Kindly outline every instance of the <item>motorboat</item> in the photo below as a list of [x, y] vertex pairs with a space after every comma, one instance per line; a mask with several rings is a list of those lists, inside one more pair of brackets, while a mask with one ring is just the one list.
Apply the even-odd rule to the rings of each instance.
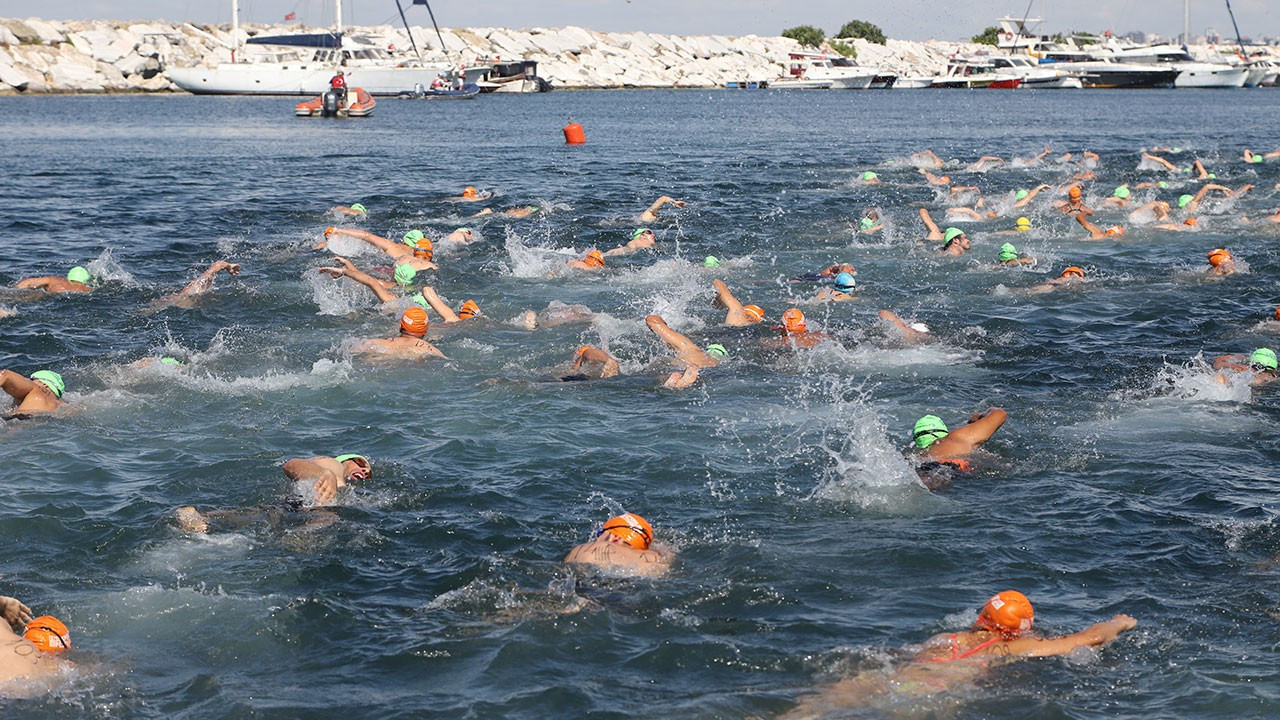
[[297, 104], [295, 108], [295, 115], [299, 117], [366, 117], [372, 113], [376, 105], [374, 97], [362, 88], [353, 87], [344, 92], [342, 88], [331, 88], [320, 96]]
[[477, 85], [482, 93], [499, 92], [549, 92], [552, 88], [551, 83], [537, 75], [537, 62], [532, 60], [508, 61], [487, 58], [474, 60], [464, 68], [463, 74], [468, 83]]
[[1138, 46], [1134, 45], [1123, 46], [1112, 36], [1105, 47], [1110, 53], [1110, 57], [1118, 61], [1177, 69], [1178, 74], [1174, 82], [1175, 88], [1242, 88], [1249, 74], [1247, 67], [1221, 63], [1201, 62], [1192, 57], [1185, 47], [1168, 44]]
[[878, 72], [857, 65], [847, 58], [837, 53], [818, 52], [814, 53], [796, 51], [789, 53], [788, 74], [790, 80], [831, 81], [830, 89], [868, 89]]
[[1071, 37], [1062, 42], [1057, 42], [1049, 37], [1030, 31], [1042, 23], [1041, 18], [1023, 18], [1003, 17], [998, 19], [997, 48], [1010, 57], [1026, 56], [1040, 67], [1050, 66], [1054, 69], [1067, 71], [1081, 81], [1084, 88], [1144, 88], [1173, 87], [1179, 71], [1171, 68], [1128, 62], [1119, 62], [1109, 57], [1102, 57], [1080, 49]]
[[832, 89], [834, 82], [831, 80], [811, 80], [800, 78], [783, 78], [769, 83], [769, 89], [790, 90], [827, 90]]
[[1081, 89], [1083, 85], [1080, 75], [1072, 71], [1047, 66], [1042, 67], [1032, 62], [1030, 58], [1010, 56], [988, 56], [987, 60], [999, 71], [1020, 77], [1022, 81], [1020, 88], [1025, 89]]
[[407, 99], [472, 99], [481, 93], [482, 89], [477, 84], [465, 84], [454, 87], [449, 86], [428, 88], [418, 86], [412, 91], [400, 93], [399, 97]]
[[1016, 89], [1022, 84], [1022, 78], [1013, 74], [1001, 72], [985, 58], [973, 57], [955, 57], [949, 62], [944, 75], [936, 77], [931, 81], [930, 87], [949, 89]]

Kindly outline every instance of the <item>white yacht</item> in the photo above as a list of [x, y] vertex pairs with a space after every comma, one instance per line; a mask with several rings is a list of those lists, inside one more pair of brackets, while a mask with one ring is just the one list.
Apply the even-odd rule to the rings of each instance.
[[829, 89], [868, 89], [879, 72], [873, 69], [860, 67], [847, 58], [839, 54], [822, 52], [814, 53], [796, 51], [789, 53], [788, 74], [787, 78], [774, 83], [772, 87], [779, 87], [780, 83], [795, 83], [795, 81], [830, 82]]
[[999, 71], [1021, 78], [1021, 89], [1079, 89], [1083, 87], [1081, 74], [1054, 66], [1038, 66], [1029, 57], [1003, 56], [988, 56], [987, 61]]
[[1121, 46], [1114, 37], [1109, 39], [1107, 47], [1111, 57], [1118, 61], [1172, 68], [1179, 71], [1174, 83], [1175, 88], [1242, 88], [1249, 74], [1249, 68], [1225, 63], [1199, 62], [1189, 54], [1184, 47], [1166, 44], [1143, 46]]

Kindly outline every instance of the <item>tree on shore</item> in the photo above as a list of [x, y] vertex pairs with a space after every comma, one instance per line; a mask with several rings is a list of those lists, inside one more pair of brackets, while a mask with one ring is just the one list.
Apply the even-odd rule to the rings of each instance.
[[851, 20], [843, 25], [835, 37], [842, 38], [861, 38], [874, 43], [884, 45], [886, 41], [883, 31], [877, 26], [868, 22], [857, 20]]
[[857, 50], [853, 45], [834, 40], [833, 40], [828, 43], [831, 48], [842, 55], [848, 58], [857, 58]]
[[816, 27], [808, 25], [802, 25], [783, 30], [780, 36], [795, 40], [802, 45], [815, 47], [819, 47], [825, 39], [825, 32]]
[[985, 44], [994, 46], [997, 45], [997, 36], [1000, 28], [994, 26], [989, 26], [983, 30], [980, 34], [976, 35], [971, 38], [971, 42], [979, 44]]

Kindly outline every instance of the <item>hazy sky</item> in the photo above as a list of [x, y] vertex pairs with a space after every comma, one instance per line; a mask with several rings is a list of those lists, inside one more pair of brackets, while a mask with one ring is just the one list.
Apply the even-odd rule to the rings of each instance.
[[[774, 35], [788, 26], [814, 24], [830, 34], [851, 18], [878, 24], [888, 36], [905, 39], [967, 39], [1006, 14], [1021, 17], [1027, 10], [1027, 0], [489, 0], [433, 0], [431, 5], [441, 26], [556, 27], [574, 24], [603, 32], [637, 30], [682, 34]], [[1173, 0], [1032, 0], [1032, 16], [1043, 13], [1046, 32], [1114, 30], [1120, 32], [1139, 30], [1172, 36], [1182, 32], [1183, 1]], [[231, 0], [0, 0], [0, 17], [75, 19], [135, 19], [158, 18], [206, 23], [229, 23]], [[280, 21], [292, 11], [310, 26], [332, 24], [334, 0], [241, 0], [241, 20], [264, 23]], [[1278, 0], [1232, 0], [1242, 34], [1280, 36], [1280, 10]], [[1225, 0], [1191, 0], [1191, 30], [1198, 34], [1211, 27], [1226, 36], [1233, 34]], [[356, 24], [381, 24], [398, 20], [394, 0], [344, 0], [345, 21]], [[424, 6], [410, 6], [411, 0], [402, 0], [411, 24], [427, 26], [430, 22]]]

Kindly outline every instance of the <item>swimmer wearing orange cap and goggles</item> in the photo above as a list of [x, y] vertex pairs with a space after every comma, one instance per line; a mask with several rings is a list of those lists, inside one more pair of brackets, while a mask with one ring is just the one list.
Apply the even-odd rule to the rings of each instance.
[[626, 513], [610, 518], [604, 523], [591, 541], [574, 547], [565, 558], [564, 562], [590, 565], [635, 574], [653, 576], [664, 574], [668, 569], [674, 554], [653, 547], [654, 531], [650, 523], [641, 516], [631, 513]]
[[1234, 259], [1230, 252], [1223, 248], [1217, 248], [1210, 252], [1207, 257], [1210, 267], [1206, 272], [1207, 274], [1218, 275], [1228, 275], [1233, 274], [1236, 270]]

